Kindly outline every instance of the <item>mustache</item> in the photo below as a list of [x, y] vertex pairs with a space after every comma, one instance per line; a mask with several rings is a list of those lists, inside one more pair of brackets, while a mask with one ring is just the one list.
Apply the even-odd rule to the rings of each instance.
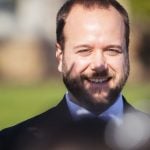
[[[106, 77], [104, 78], [109, 77], [113, 77], [114, 75], [107, 70], [98, 70], [91, 73], [87, 73], [83, 74], [82, 73], [80, 77], [78, 76], [79, 79], [81, 76], [81, 79], [98, 78], [102, 78]], [[75, 63], [73, 63], [70, 67], [68, 71], [66, 72], [65, 76], [70, 77], [74, 68], [76, 67]], [[65, 61], [63, 65], [65, 69], [65, 66], [66, 68]]]
[[102, 71], [94, 72], [90, 74], [89, 72], [89, 74], [85, 74], [81, 75], [81, 78], [85, 79], [94, 78], [98, 78], [109, 77], [113, 75], [106, 70], [104, 70]]

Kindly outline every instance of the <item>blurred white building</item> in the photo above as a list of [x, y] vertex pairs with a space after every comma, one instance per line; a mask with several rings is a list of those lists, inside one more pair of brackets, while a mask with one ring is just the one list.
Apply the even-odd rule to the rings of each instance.
[[56, 14], [63, 2], [63, 0], [54, 0], [56, 1], [48, 0], [0, 0], [0, 78], [5, 80], [20, 81], [25, 81], [25, 82], [34, 80], [38, 80], [43, 78], [48, 75], [50, 70], [55, 67], [54, 51], [54, 47], [56, 24]]
[[12, 36], [12, 37], [16, 36], [17, 37], [19, 36], [20, 38], [23, 37], [43, 35], [53, 40], [55, 39], [55, 34], [56, 14], [63, 2], [63, 0], [54, 0], [56, 1], [48, 0], [0, 0], [0, 36], [1, 38], [8, 37]]

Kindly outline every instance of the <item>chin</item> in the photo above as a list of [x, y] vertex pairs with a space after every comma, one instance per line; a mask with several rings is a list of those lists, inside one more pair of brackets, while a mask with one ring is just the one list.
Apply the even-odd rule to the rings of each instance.
[[99, 98], [101, 99], [96, 99], [95, 102], [95, 104], [109, 104], [111, 102], [106, 98]]
[[117, 91], [113, 92], [109, 90], [110, 91], [102, 91], [99, 93], [91, 94], [91, 95], [93, 98], [94, 103], [101, 104], [109, 104], [107, 105], [114, 103], [118, 96], [119, 92], [120, 91]]
[[97, 104], [109, 104], [110, 102], [110, 98], [108, 96], [104, 96], [101, 94], [98, 94], [91, 96], [92, 97], [91, 101], [96, 105]]

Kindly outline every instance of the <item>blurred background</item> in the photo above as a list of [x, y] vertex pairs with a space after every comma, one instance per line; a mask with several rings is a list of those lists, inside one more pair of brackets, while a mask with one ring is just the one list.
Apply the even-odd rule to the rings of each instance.
[[[25, 120], [42, 112], [57, 104], [63, 96], [66, 90], [62, 82], [60, 74], [57, 71], [57, 64], [55, 58], [55, 35], [56, 13], [65, 0], [54, 0], [56, 1], [48, 0], [0, 0], [0, 129], [14, 125], [19, 122]], [[131, 20], [131, 39], [130, 50], [131, 70], [130, 77], [123, 91], [123, 93], [130, 103], [139, 109], [150, 114], [150, 39], [150, 1], [146, 0], [119, 0], [124, 7], [128, 10]]]

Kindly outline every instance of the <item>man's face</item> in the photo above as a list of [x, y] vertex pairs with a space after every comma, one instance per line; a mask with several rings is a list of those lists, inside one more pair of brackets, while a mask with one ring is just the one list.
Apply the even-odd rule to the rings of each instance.
[[122, 88], [125, 83], [128, 76], [129, 68], [128, 56], [125, 43], [125, 29], [123, 20], [121, 16], [115, 9], [111, 7], [107, 9], [100, 8], [86, 9], [78, 5], [74, 6], [67, 19], [64, 29], [65, 42], [64, 46], [64, 50], [62, 51], [60, 46], [61, 45], [57, 44], [57, 49], [56, 56], [59, 62], [58, 69], [63, 75], [64, 82], [68, 90], [76, 103], [93, 111], [99, 111], [99, 109], [104, 109], [112, 104], [115, 100], [120, 92]]

